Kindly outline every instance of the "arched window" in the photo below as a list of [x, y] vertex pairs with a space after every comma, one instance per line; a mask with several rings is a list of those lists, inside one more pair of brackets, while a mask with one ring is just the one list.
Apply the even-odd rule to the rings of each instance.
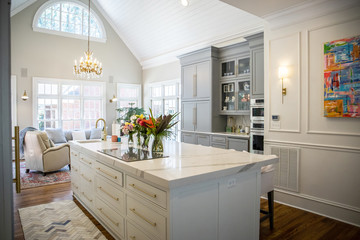
[[[87, 39], [88, 33], [88, 6], [79, 1], [74, 0], [64, 1], [53, 0], [45, 3], [39, 8], [35, 15], [33, 23], [33, 30], [35, 31], [55, 34], [70, 37]], [[106, 32], [100, 19], [93, 10], [91, 10], [90, 19], [90, 36], [92, 40], [104, 42], [106, 41]]]

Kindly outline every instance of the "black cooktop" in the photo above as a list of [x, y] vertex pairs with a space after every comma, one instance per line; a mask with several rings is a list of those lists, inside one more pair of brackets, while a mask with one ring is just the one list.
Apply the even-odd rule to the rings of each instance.
[[136, 161], [149, 160], [159, 158], [165, 158], [169, 156], [164, 156], [163, 153], [149, 151], [134, 147], [129, 147], [127, 148], [119, 148], [107, 149], [97, 150], [100, 152], [105, 154], [119, 159], [126, 162], [132, 162]]

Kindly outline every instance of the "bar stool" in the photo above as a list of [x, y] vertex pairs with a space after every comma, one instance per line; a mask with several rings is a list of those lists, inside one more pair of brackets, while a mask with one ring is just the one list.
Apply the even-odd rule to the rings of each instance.
[[266, 214], [260, 220], [260, 222], [262, 222], [268, 218], [269, 218], [270, 225], [270, 229], [273, 229], [274, 220], [274, 186], [273, 182], [274, 174], [274, 169], [272, 165], [262, 167], [261, 172], [261, 195], [267, 194], [268, 200], [268, 211], [261, 209], [260, 210], [261, 213]]

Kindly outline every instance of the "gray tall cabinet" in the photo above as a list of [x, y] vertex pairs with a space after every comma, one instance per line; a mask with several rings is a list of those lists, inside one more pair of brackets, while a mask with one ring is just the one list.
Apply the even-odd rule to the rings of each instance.
[[223, 131], [226, 124], [226, 116], [220, 116], [218, 111], [220, 103], [218, 87], [218, 81], [217, 81], [219, 74], [218, 48], [212, 47], [208, 47], [197, 51], [179, 56], [182, 68], [181, 75], [181, 102], [181, 114], [182, 130], [189, 131], [192, 132], [182, 133], [182, 141], [190, 143], [195, 143], [196, 133]]

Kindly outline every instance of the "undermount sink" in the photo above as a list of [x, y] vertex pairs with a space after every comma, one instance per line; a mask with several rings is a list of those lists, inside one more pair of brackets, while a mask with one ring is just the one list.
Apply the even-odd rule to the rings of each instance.
[[90, 139], [88, 140], [76, 140], [76, 142], [81, 143], [88, 143], [101, 142], [101, 139]]

